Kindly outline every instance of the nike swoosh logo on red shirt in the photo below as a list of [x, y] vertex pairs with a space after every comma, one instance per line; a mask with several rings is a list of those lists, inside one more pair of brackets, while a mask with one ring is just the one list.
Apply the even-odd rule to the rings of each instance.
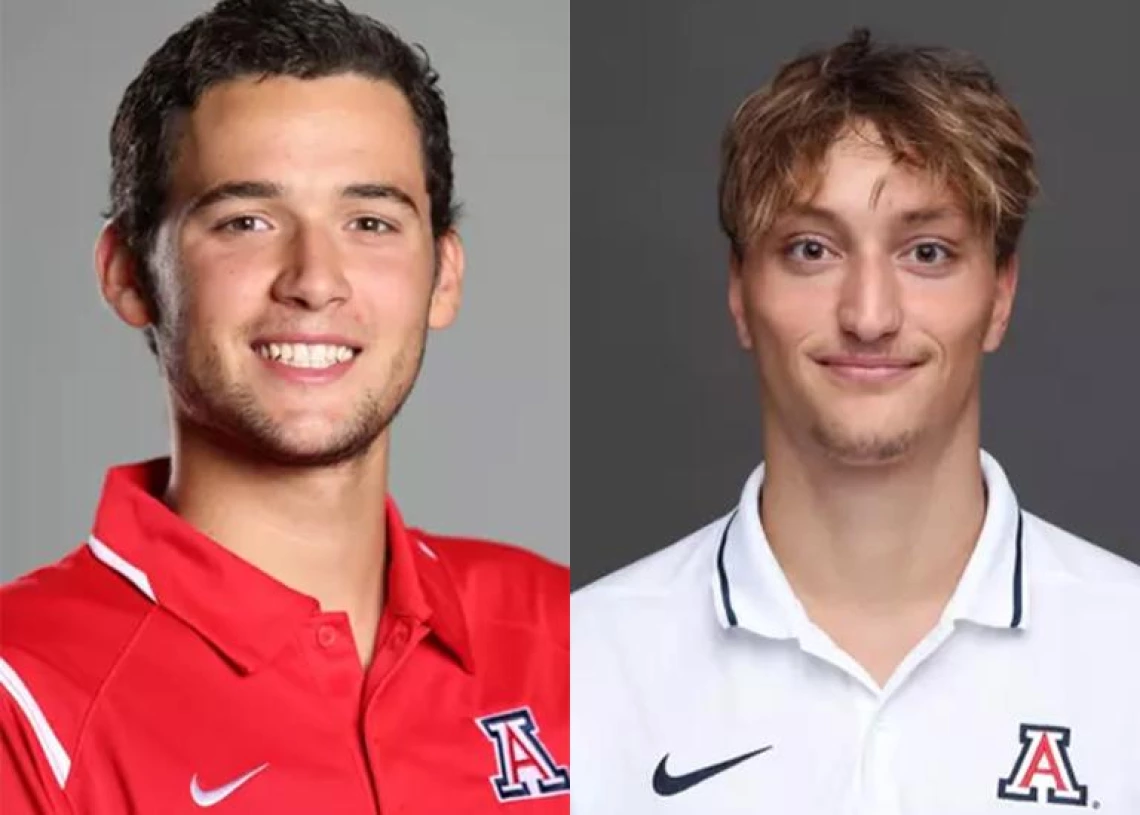
[[191, 780], [191, 796], [195, 804], [202, 808], [212, 807], [226, 799], [255, 776], [270, 766], [266, 763], [225, 785], [211, 790], [205, 790], [200, 787], [196, 773]]

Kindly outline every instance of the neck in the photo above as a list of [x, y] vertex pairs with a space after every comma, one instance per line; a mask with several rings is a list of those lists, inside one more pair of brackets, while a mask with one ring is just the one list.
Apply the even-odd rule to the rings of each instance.
[[976, 432], [964, 431], [943, 447], [913, 450], [903, 461], [883, 465], [845, 466], [821, 453], [808, 453], [772, 438], [768, 451], [762, 512], [764, 527], [773, 549], [797, 595], [809, 606], [816, 604], [855, 611], [897, 613], [917, 607], [943, 607], [949, 599], [972, 552], [984, 520], [986, 499]]
[[969, 560], [984, 521], [986, 499], [976, 432], [963, 432], [941, 448], [915, 449], [903, 461], [875, 466], [846, 466], [814, 450], [796, 449], [770, 433], [763, 495], [762, 522], [775, 556], [810, 619], [840, 647], [860, 663], [874, 682], [884, 687], [902, 660], [935, 627]]
[[230, 551], [290, 588], [317, 599], [323, 611], [342, 611], [348, 615], [363, 663], [370, 661], [385, 585], [388, 436], [386, 432], [362, 458], [331, 467], [288, 467], [266, 464], [227, 450], [188, 426], [178, 424], [175, 428], [170, 480], [165, 502], [184, 519]]

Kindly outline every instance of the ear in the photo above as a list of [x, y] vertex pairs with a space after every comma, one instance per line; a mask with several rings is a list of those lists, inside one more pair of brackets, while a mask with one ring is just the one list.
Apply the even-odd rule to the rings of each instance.
[[437, 270], [435, 284], [430, 303], [428, 324], [431, 329], [442, 329], [448, 327], [455, 320], [462, 298], [462, 290], [465, 267], [465, 256], [461, 239], [455, 231], [449, 231], [437, 240]]
[[1007, 261], [997, 268], [995, 297], [990, 320], [987, 330], [983, 347], [986, 352], [996, 351], [1000, 346], [1006, 333], [1011, 318], [1019, 277], [1019, 257], [1015, 252]]
[[95, 266], [102, 296], [111, 309], [128, 325], [137, 329], [144, 328], [153, 323], [146, 297], [139, 282], [137, 261], [126, 245], [118, 228], [114, 222], [108, 222], [100, 232], [95, 248]]
[[748, 328], [744, 303], [744, 261], [733, 249], [730, 260], [728, 295], [728, 302], [739, 344], [746, 350], [751, 350], [753, 346], [751, 335]]

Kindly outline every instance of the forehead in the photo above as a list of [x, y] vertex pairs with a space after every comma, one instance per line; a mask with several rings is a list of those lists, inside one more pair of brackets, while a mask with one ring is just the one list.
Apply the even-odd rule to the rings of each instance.
[[916, 163], [893, 154], [872, 130], [847, 130], [831, 144], [795, 203], [821, 206], [839, 211], [866, 215], [890, 216], [917, 210], [942, 210], [953, 216], [965, 219], [967, 210], [961, 197], [950, 185]]
[[413, 112], [404, 94], [391, 82], [347, 74], [313, 79], [282, 77], [234, 79], [209, 88], [181, 124], [175, 157], [175, 178], [185, 184], [212, 183], [222, 179], [259, 178], [284, 184], [348, 183], [374, 179], [398, 184], [424, 194], [425, 183], [420, 135]]

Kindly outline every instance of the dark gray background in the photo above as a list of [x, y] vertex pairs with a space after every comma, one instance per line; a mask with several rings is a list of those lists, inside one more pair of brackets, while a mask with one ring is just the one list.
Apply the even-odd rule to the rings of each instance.
[[[349, 0], [350, 7], [376, 16], [428, 50], [441, 76], [451, 119], [457, 191], [468, 212], [460, 227], [468, 254], [464, 299], [457, 324], [430, 338], [423, 373], [393, 429], [391, 488], [409, 522], [438, 532], [504, 539], [567, 563], [570, 543], [570, 224], [570, 0]], [[213, 0], [0, 0], [0, 583], [74, 549], [87, 535], [107, 466], [167, 453], [168, 439], [162, 381], [141, 337], [121, 324], [99, 298], [92, 260], [109, 173], [107, 132], [124, 88], [164, 39]]]
[[744, 478], [762, 457], [757, 390], [748, 360], [735, 346], [726, 306], [727, 248], [716, 226], [717, 149], [723, 126], [740, 100], [804, 47], [833, 43], [856, 25], [868, 25], [876, 37], [964, 48], [983, 56], [1028, 119], [1038, 145], [1044, 193], [1029, 223], [1023, 250], [1021, 287], [1007, 344], [988, 362], [983, 389], [983, 445], [1001, 460], [1026, 508], [1110, 549], [1140, 561], [1140, 526], [1134, 505], [1140, 481], [1134, 464], [1140, 448], [1140, 247], [1137, 243], [1140, 187], [1140, 55], [1135, 2], [1044, 3], [1028, 0], [941, 2], [798, 0], [794, 3], [661, 1], [648, 6], [639, 0], [574, 5], [573, 28], [573, 408], [573, 576], [575, 587], [676, 540], [736, 504]]

